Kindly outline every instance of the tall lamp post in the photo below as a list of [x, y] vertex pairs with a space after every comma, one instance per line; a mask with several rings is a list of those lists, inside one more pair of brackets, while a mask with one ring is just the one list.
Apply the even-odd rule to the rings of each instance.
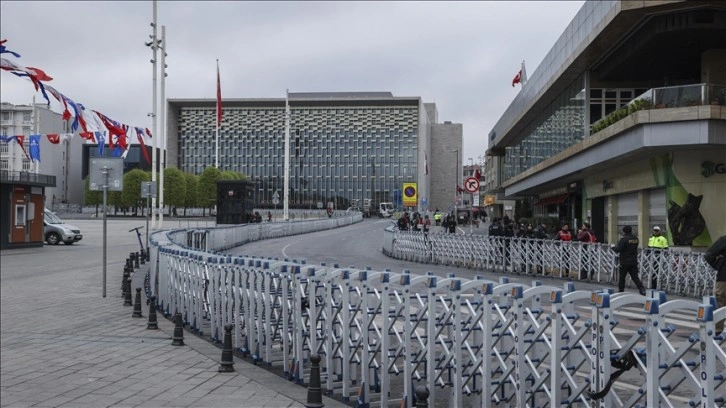
[[459, 175], [460, 171], [459, 162], [459, 151], [460, 150], [456, 149], [451, 151], [455, 153], [456, 166], [455, 171], [456, 186], [455, 193], [455, 212], [454, 216], [458, 219], [458, 215], [456, 214], [456, 210], [458, 210], [458, 206], [459, 184]]
[[[476, 193], [472, 192], [471, 195], [470, 209], [469, 216], [470, 230], [470, 234], [473, 234], [473, 216], [474, 194], [478, 194], [478, 190]], [[472, 177], [475, 173], [475, 171], [473, 162], [473, 158], [467, 158], [470, 162], [470, 170], [472, 173]]]

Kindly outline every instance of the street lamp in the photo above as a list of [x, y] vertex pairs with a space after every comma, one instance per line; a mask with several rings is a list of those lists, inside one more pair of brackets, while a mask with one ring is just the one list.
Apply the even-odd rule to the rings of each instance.
[[459, 160], [459, 151], [460, 150], [456, 149], [451, 151], [455, 153], [456, 165], [455, 172], [456, 170], [455, 176], [456, 180], [455, 201], [455, 217], [457, 217], [456, 212], [458, 208], [458, 204], [459, 182], [459, 175], [460, 171], [459, 164], [458, 158]]

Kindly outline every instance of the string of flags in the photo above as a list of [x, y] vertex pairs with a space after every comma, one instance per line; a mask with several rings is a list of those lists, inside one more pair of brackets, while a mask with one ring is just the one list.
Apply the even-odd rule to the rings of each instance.
[[[135, 135], [140, 146], [143, 155], [147, 163], [151, 163], [146, 147], [145, 139], [151, 139], [152, 135], [148, 128], [125, 125], [95, 110], [87, 109], [84, 105], [75, 101], [46, 83], [54, 79], [43, 70], [35, 67], [27, 67], [20, 65], [14, 61], [0, 57], [0, 69], [7, 71], [19, 77], [28, 79], [33, 85], [36, 91], [40, 91], [50, 109], [51, 102], [48, 93], [63, 107], [62, 120], [70, 124], [70, 128], [73, 133], [53, 134], [36, 134], [28, 136], [28, 151], [24, 149], [25, 135], [16, 135], [12, 136], [0, 135], [0, 142], [8, 143], [15, 142], [19, 144], [23, 152], [29, 160], [40, 162], [40, 140], [44, 135], [51, 144], [59, 144], [72, 138], [77, 131], [79, 136], [89, 143], [98, 143], [100, 155], [103, 155], [106, 144], [111, 151], [114, 157], [126, 157], [130, 145], [129, 138]], [[2, 39], [0, 43], [0, 55], [9, 54], [17, 58], [22, 57], [19, 53], [9, 50], [5, 44], [8, 40]]]

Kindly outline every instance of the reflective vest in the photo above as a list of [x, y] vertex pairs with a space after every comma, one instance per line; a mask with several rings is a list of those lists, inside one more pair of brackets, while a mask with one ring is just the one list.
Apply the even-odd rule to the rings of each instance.
[[667, 249], [668, 247], [668, 242], [667, 238], [662, 235], [654, 235], [649, 238], [648, 245], [649, 248], [660, 249]]
[[440, 213], [436, 213], [435, 215], [434, 213], [434, 218], [436, 221], [440, 221], [442, 217], [442, 214]]

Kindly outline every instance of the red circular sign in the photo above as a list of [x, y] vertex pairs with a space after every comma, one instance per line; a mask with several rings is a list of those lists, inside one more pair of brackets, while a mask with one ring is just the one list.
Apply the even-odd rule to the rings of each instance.
[[416, 188], [412, 186], [407, 186], [404, 190], [404, 195], [407, 197], [415, 197], [416, 195]]

